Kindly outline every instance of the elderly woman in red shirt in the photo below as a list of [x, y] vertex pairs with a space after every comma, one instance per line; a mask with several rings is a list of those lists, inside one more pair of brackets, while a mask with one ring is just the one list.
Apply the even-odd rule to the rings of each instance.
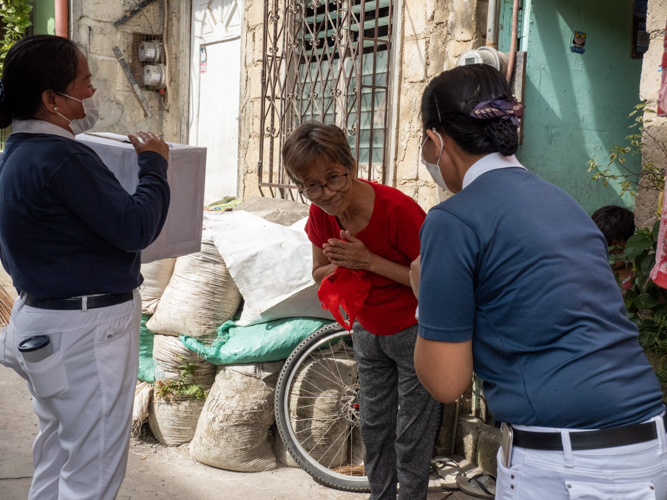
[[313, 278], [319, 283], [339, 267], [366, 271], [372, 287], [353, 329], [354, 349], [360, 380], [359, 398], [362, 436], [366, 450], [365, 463], [373, 500], [396, 499], [397, 483], [401, 484], [398, 498], [408, 500], [426, 499], [427, 494], [431, 453], [440, 422], [440, 406], [421, 385], [415, 372], [413, 358], [417, 335], [416, 300], [410, 288], [409, 266], [420, 254], [419, 232], [426, 214], [414, 200], [393, 188], [357, 178], [357, 167], [344, 132], [336, 126], [310, 122], [300, 126], [290, 135], [283, 148], [282, 155], [288, 175], [299, 187], [302, 194], [312, 202], [306, 231], [313, 245]]

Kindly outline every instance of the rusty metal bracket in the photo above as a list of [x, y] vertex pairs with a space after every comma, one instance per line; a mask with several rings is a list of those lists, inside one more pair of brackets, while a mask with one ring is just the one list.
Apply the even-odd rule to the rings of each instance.
[[142, 93], [136, 81], [133, 76], [129, 66], [127, 62], [124, 57], [122, 52], [117, 45], [113, 50], [132, 87], [132, 88], [142, 107], [147, 116], [150, 117], [152, 116], [149, 106]]

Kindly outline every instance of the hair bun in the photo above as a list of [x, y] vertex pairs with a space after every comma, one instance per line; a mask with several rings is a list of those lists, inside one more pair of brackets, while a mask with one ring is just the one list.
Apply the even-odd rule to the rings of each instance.
[[485, 130], [486, 134], [494, 145], [503, 156], [512, 156], [518, 151], [518, 129], [510, 120], [498, 119], [490, 122], [486, 125]]

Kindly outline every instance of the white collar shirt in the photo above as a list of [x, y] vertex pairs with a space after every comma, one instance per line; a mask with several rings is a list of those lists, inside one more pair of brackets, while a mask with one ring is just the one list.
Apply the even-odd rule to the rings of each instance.
[[462, 185], [462, 189], [464, 189], [480, 176], [490, 171], [507, 168], [525, 168], [517, 159], [514, 155], [506, 157], [499, 153], [495, 152], [487, 155], [472, 165], [465, 174]]
[[12, 123], [12, 133], [46, 134], [55, 135], [70, 139], [75, 140], [75, 136], [70, 132], [63, 128], [47, 121], [31, 119], [32, 120], [14, 120]]

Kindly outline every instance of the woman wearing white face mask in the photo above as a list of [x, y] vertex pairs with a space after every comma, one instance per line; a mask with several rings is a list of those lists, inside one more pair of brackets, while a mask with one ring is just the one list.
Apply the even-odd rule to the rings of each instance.
[[455, 401], [470, 383], [473, 368], [484, 382], [485, 398], [494, 419], [505, 422], [503, 446], [498, 455], [497, 500], [520, 500], [574, 498], [617, 499], [667, 499], [667, 442], [665, 434], [663, 393], [638, 341], [638, 328], [625, 317], [623, 297], [609, 265], [605, 238], [585, 211], [565, 192], [526, 170], [513, 155], [518, 149], [517, 117], [522, 115], [522, 107], [511, 98], [505, 77], [488, 65], [471, 65], [444, 72], [429, 84], [422, 97], [422, 116], [426, 139], [422, 154], [437, 183], [456, 194], [430, 211], [421, 231], [421, 283], [417, 265], [413, 265], [413, 286], [419, 297], [419, 336], [415, 349], [415, 368], [422, 383], [439, 402]]
[[29, 498], [42, 500], [70, 498], [114, 499], [125, 474], [137, 367], [141, 306], [137, 288], [141, 285], [140, 254], [159, 234], [167, 214], [170, 199], [167, 172], [168, 145], [153, 134], [139, 134], [143, 140], [129, 136], [139, 156], [140, 178], [136, 192], [130, 196], [92, 150], [76, 141], [73, 135], [93, 128], [99, 116], [101, 97], [91, 84], [92, 77], [86, 59], [71, 41], [55, 36], [36, 36], [22, 39], [7, 53], [0, 85], [0, 129], [12, 124], [13, 131], [0, 158], [0, 257], [21, 296], [15, 302], [8, 329], [0, 334], [0, 363], [11, 368], [27, 380], [41, 428], [33, 446], [35, 470]]

